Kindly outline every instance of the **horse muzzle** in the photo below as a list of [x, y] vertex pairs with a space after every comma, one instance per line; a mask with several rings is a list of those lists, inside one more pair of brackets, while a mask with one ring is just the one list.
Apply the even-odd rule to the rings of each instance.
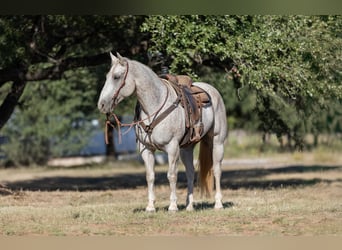
[[110, 111], [110, 104], [109, 106], [108, 102], [103, 101], [99, 101], [98, 104], [98, 108], [101, 113], [109, 113]]
[[118, 104], [119, 103], [121, 102], [123, 98], [119, 96], [119, 97], [116, 98], [111, 100], [111, 102], [107, 102], [103, 100], [98, 102], [98, 108], [101, 113], [109, 113], [115, 109]]

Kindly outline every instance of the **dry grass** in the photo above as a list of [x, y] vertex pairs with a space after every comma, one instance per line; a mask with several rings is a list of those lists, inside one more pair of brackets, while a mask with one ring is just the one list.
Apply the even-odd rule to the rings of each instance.
[[253, 160], [249, 161], [224, 161], [222, 180], [225, 210], [213, 211], [213, 200], [200, 198], [197, 190], [195, 196], [196, 204], [194, 213], [185, 211], [186, 186], [184, 168], [180, 166], [178, 190], [179, 205], [180, 211], [176, 213], [167, 212], [169, 192], [165, 166], [157, 167], [156, 193], [157, 197], [157, 213], [145, 213], [146, 197], [145, 171], [143, 165], [116, 163], [110, 165], [67, 168], [0, 169], [0, 231], [0, 235], [272, 235], [342, 235], [342, 165], [334, 159], [327, 162], [328, 156], [322, 164], [312, 154], [304, 155], [289, 155], [257, 162]]

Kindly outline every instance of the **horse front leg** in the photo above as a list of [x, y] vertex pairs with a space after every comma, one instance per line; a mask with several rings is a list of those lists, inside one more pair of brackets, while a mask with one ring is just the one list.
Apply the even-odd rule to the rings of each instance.
[[154, 165], [155, 167], [155, 161], [154, 152], [146, 148], [145, 148], [141, 151], [141, 155], [146, 167], [146, 178], [148, 189], [148, 204], [146, 208], [147, 213], [148, 212], [155, 212], [154, 202], [155, 202], [154, 186], [155, 176]]
[[178, 169], [177, 162], [179, 158], [179, 146], [177, 142], [169, 144], [168, 149], [167, 147], [168, 157], [169, 167], [167, 175], [169, 181], [171, 193], [170, 196], [170, 205], [168, 209], [170, 211], [178, 211], [177, 202], [176, 188]]

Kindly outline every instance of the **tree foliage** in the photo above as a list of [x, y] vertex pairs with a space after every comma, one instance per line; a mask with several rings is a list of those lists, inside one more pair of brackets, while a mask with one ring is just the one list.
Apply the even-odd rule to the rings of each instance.
[[321, 94], [330, 95], [341, 97], [341, 86], [337, 85], [341, 80], [341, 36], [342, 20], [340, 16], [228, 16], [199, 16], [150, 16], [143, 25], [141, 30], [151, 32], [154, 49], [162, 52], [172, 59], [171, 69], [175, 71], [184, 71], [193, 70], [189, 73], [194, 73], [194, 67], [198, 64], [208, 64], [214, 66], [220, 66], [229, 70], [235, 65], [242, 76], [241, 82], [252, 86], [258, 90], [264, 90], [270, 93], [281, 95], [293, 99], [297, 96], [321, 97]]
[[200, 75], [199, 65], [206, 65], [225, 70], [231, 74], [237, 88], [248, 86], [256, 91], [256, 104], [255, 109], [258, 113], [261, 122], [260, 127], [262, 131], [275, 133], [280, 137], [283, 133], [295, 140], [295, 147], [302, 148], [304, 143], [303, 138], [305, 132], [312, 132], [314, 126], [319, 118], [313, 113], [318, 109], [329, 110], [334, 102], [337, 107], [342, 97], [341, 75], [342, 45], [341, 33], [342, 21], [341, 16], [204, 16], [193, 15], [189, 16], [150, 16], [142, 26], [142, 30], [152, 33], [153, 49], [167, 55], [170, 62], [172, 71]]

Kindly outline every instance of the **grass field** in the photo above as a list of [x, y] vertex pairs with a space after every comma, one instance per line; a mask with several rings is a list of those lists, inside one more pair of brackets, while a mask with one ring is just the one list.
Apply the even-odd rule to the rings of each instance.
[[195, 212], [185, 212], [186, 186], [184, 166], [180, 163], [178, 178], [178, 196], [179, 212], [170, 214], [167, 210], [169, 199], [169, 188], [166, 176], [167, 166], [156, 166], [156, 204], [157, 212], [151, 214], [144, 211], [147, 202], [144, 166], [136, 162], [115, 162], [89, 166], [62, 168], [42, 167], [30, 168], [0, 169], [0, 235], [72, 235], [155, 235], [189, 235], [193, 236], [212, 235], [265, 235], [269, 236], [290, 235], [342, 235], [342, 157], [339, 153], [318, 152], [274, 155], [255, 155], [250, 158], [243, 157], [224, 160], [222, 180], [224, 209], [220, 211], [213, 210], [213, 199], [201, 198], [197, 189], [195, 195]]

